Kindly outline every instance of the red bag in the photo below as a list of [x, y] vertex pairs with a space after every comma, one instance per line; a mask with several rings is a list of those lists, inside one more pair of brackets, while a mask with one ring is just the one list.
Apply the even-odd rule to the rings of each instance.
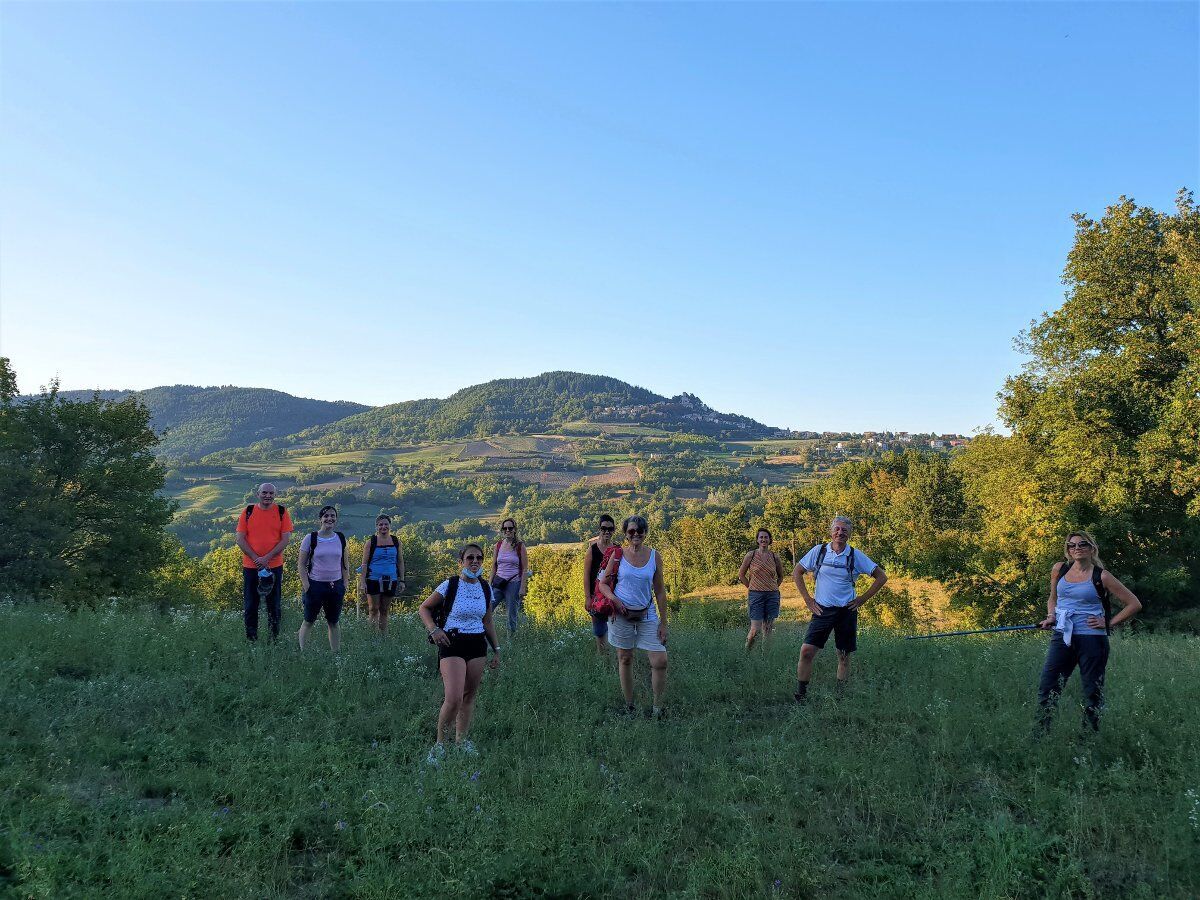
[[[593, 597], [585, 604], [585, 608], [589, 614], [597, 616], [610, 616], [616, 611], [612, 601], [599, 591], [600, 578], [598, 577]], [[616, 564], [612, 573], [605, 581], [614, 592], [617, 578], [617, 569], [622, 558], [622, 551], [620, 546], [614, 545], [606, 549], [602, 558], [600, 569], [601, 574], [608, 568], [610, 561], [615, 560]]]

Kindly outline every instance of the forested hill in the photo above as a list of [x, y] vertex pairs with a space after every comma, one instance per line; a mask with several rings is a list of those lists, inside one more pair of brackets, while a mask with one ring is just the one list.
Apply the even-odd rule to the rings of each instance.
[[509, 432], [536, 433], [569, 429], [572, 423], [631, 423], [713, 436], [776, 437], [786, 433], [739, 415], [717, 413], [688, 393], [670, 399], [611, 377], [558, 371], [527, 378], [497, 380], [465, 388], [447, 398], [409, 401], [371, 409], [343, 420], [305, 432], [295, 437], [329, 448], [358, 449], [409, 441], [436, 441]]
[[[344, 401], [326, 401], [296, 397], [280, 391], [258, 388], [176, 385], [152, 388], [143, 391], [109, 390], [97, 392], [103, 399], [120, 400], [135, 393], [151, 412], [153, 428], [163, 437], [158, 450], [163, 456], [189, 458], [224, 449], [244, 446], [266, 439], [280, 438], [301, 430], [336, 421], [370, 408], [362, 404]], [[63, 399], [85, 401], [91, 399], [93, 391], [59, 391]]]

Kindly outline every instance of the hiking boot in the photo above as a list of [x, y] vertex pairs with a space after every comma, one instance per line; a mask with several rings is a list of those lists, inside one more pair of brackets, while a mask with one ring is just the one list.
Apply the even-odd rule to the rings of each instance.
[[622, 706], [617, 709], [616, 714], [619, 718], [631, 719], [636, 717], [636, 707], [632, 704], [628, 704]]
[[663, 707], [653, 707], [650, 714], [650, 718], [655, 721], [661, 721], [665, 719], [667, 715], [666, 709]]

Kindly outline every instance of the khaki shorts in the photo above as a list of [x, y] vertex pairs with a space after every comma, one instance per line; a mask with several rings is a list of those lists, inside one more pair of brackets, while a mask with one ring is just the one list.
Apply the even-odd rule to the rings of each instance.
[[608, 640], [613, 647], [626, 650], [639, 649], [649, 651], [666, 652], [666, 646], [659, 640], [657, 632], [659, 624], [657, 620], [651, 621], [646, 620], [631, 622], [615, 614], [609, 624]]

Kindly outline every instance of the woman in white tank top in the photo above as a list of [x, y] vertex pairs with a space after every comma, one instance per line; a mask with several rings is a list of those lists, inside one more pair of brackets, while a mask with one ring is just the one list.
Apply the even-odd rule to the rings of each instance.
[[632, 665], [635, 648], [645, 650], [651, 667], [653, 700], [652, 716], [658, 718], [662, 716], [667, 664], [667, 608], [661, 561], [657, 552], [645, 544], [647, 522], [643, 516], [631, 516], [622, 524], [622, 531], [628, 543], [619, 554], [615, 554], [597, 580], [597, 589], [613, 602], [614, 610], [609, 631], [609, 643], [617, 649], [619, 677], [625, 703], [624, 713], [632, 714], [635, 710]]

